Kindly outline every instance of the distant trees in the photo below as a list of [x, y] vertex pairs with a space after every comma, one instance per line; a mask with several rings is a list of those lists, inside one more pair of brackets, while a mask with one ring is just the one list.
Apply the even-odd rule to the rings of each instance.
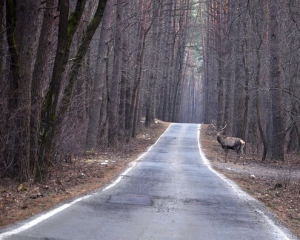
[[247, 139], [248, 151], [261, 151], [263, 160], [269, 155], [272, 160], [284, 160], [284, 151], [299, 151], [299, 97], [299, 58], [295, 57], [299, 55], [299, 26], [300, 20], [299, 16], [300, 6], [296, 0], [287, 2], [266, 0], [262, 1], [222, 0], [210, 0], [202, 4], [204, 37], [202, 43], [204, 50], [203, 88], [202, 92], [204, 103], [202, 107], [204, 121], [210, 123], [212, 119], [216, 119], [221, 126], [225, 121], [230, 125], [228, 134]]
[[156, 117], [169, 121], [178, 121], [195, 122], [199, 121], [200, 112], [197, 108], [197, 96], [200, 90], [199, 72], [196, 68], [195, 59], [200, 58], [201, 50], [189, 37], [200, 38], [194, 31], [200, 22], [200, 5], [191, 0], [162, 1], [156, 0], [137, 0], [131, 1], [107, 0], [84, 0], [10, 1], [0, 1], [0, 122], [0, 177], [7, 176], [23, 181], [33, 177], [37, 181], [42, 181], [47, 178], [51, 166], [62, 161], [68, 161], [71, 156], [93, 153], [107, 147], [117, 149], [136, 136], [143, 120], [147, 127], [154, 123]]
[[300, 107], [299, 102], [300, 76], [299, 60], [300, 6], [296, 0], [284, 2], [278, 1], [209, 0], [202, 2], [191, 0], [131, 0], [85, 0], [7, 1], [0, 2], [0, 176], [8, 176], [22, 181], [31, 178], [41, 182], [46, 178], [52, 165], [83, 154], [90, 154], [105, 148], [120, 149], [136, 136], [142, 124], [149, 127], [157, 118], [167, 121], [210, 123], [213, 118], [222, 126], [227, 121], [229, 134], [246, 139], [248, 151], [262, 151], [262, 160], [268, 156], [275, 160], [284, 160], [285, 151], [300, 151], [299, 124]]
[[246, 139], [248, 151], [260, 151], [262, 146], [262, 160], [269, 156], [275, 160], [284, 160], [285, 151], [300, 151], [299, 123], [300, 67], [299, 51], [300, 27], [300, 4], [295, 0], [285, 2], [279, 1], [208, 0], [201, 2], [193, 0], [122, 0], [84, 0], [10, 1], [0, 1], [0, 177], [7, 176], [23, 181], [32, 178], [40, 182], [46, 178], [52, 165], [76, 156], [93, 153], [107, 147], [119, 149], [136, 136], [142, 124], [149, 127], [157, 118], [167, 121], [210, 123], [213, 118], [221, 125], [228, 123], [228, 133]]

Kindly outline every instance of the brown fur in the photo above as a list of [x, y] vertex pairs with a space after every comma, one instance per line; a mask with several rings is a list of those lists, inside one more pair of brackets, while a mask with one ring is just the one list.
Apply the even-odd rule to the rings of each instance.
[[242, 156], [244, 157], [245, 153], [244, 152], [245, 141], [239, 138], [233, 137], [228, 137], [222, 134], [222, 133], [226, 127], [226, 124], [219, 132], [217, 129], [214, 125], [213, 123], [212, 125], [215, 130], [216, 130], [217, 134], [217, 140], [225, 151], [225, 162], [227, 162], [228, 149], [233, 150], [237, 153], [237, 157], [234, 163], [236, 164], [238, 159]]

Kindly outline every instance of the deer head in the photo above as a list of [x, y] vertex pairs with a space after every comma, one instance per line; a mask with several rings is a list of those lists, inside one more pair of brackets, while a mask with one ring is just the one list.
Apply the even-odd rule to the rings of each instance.
[[215, 130], [217, 134], [217, 138], [219, 138], [224, 137], [223, 133], [227, 126], [227, 125], [226, 121], [224, 127], [218, 128], [214, 125], [216, 124], [215, 119], [214, 121], [213, 119], [211, 124], [214, 129]]

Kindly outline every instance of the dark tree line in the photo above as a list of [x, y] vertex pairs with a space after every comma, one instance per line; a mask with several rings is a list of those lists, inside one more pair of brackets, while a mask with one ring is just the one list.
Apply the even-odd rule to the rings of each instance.
[[194, 40], [199, 40], [201, 7], [192, 0], [75, 0], [49, 0], [43, 1], [21, 0], [0, 0], [0, 170], [0, 177], [7, 176], [23, 181], [33, 177], [37, 181], [42, 181], [47, 178], [51, 166], [62, 161], [68, 161], [70, 157], [93, 153], [107, 147], [118, 149], [135, 137], [142, 125], [150, 126], [158, 118], [167, 121], [197, 122], [200, 116], [198, 95], [200, 90], [199, 71], [195, 62], [200, 52]]
[[204, 33], [202, 42], [204, 59], [203, 64], [203, 82], [202, 95], [203, 104], [200, 112], [204, 122], [209, 123], [215, 118], [220, 126], [227, 122], [229, 126], [227, 133], [245, 139], [248, 147], [248, 151], [256, 151], [261, 152], [263, 161], [268, 156], [274, 160], [284, 160], [285, 152], [300, 151], [299, 129], [300, 125], [299, 116], [300, 112], [299, 97], [299, 73], [300, 6], [298, 1], [293, 0], [289, 1], [269, 0], [260, 1], [256, 0], [247, 1], [239, 0], [208, 0], [201, 4], [203, 16], [201, 25]]
[[299, 132], [299, 61], [300, 7], [297, 1], [277, 1], [208, 0], [204, 1], [188, 0], [107, 0], [49, 0], [45, 1], [17, 0], [0, 0], [0, 177], [7, 176], [23, 181], [32, 178], [40, 182], [47, 178], [51, 165], [68, 160], [73, 156], [92, 154], [105, 148], [120, 149], [136, 136], [141, 127], [153, 124], [156, 118], [166, 121], [179, 122], [210, 122], [215, 118], [220, 126], [228, 123], [227, 134], [246, 139], [248, 151], [261, 152], [264, 159], [284, 160], [286, 152], [299, 152], [300, 145]]

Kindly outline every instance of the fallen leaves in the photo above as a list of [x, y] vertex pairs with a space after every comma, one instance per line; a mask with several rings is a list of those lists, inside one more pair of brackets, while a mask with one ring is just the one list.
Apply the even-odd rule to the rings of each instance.
[[95, 151], [87, 153], [80, 159], [73, 159], [73, 161], [64, 162], [54, 165], [49, 179], [42, 184], [34, 183], [31, 179], [27, 182], [19, 183], [7, 178], [0, 179], [0, 227], [4, 227], [17, 221], [25, 219], [43, 211], [47, 210], [56, 204], [62, 201], [81, 195], [99, 188], [103, 186], [111, 181], [126, 168], [128, 163], [134, 160], [143, 152], [156, 141], [169, 125], [168, 123], [159, 122], [149, 128], [142, 129], [142, 132], [126, 146], [122, 150], [108, 149], [99, 153]]

